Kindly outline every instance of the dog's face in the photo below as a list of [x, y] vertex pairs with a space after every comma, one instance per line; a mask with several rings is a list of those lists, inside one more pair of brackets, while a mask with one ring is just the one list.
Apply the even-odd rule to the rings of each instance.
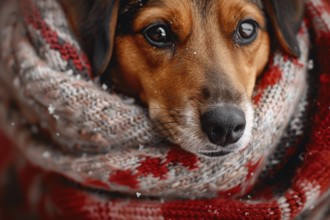
[[[98, 64], [100, 70], [107, 66], [107, 72], [120, 90], [139, 97], [148, 106], [150, 116], [159, 130], [171, 141], [191, 152], [208, 156], [222, 156], [246, 145], [250, 138], [253, 120], [253, 111], [251, 98], [256, 78], [263, 70], [269, 57], [270, 43], [264, 12], [258, 3], [250, 0], [202, 0], [151, 0], [147, 1], [127, 1], [122, 4], [119, 14], [118, 30], [113, 42], [113, 51], [111, 65]], [[112, 52], [112, 47], [103, 52], [107, 60]], [[99, 52], [94, 52], [94, 57], [101, 57]], [[104, 0], [95, 4], [106, 4]], [[112, 36], [106, 35], [110, 42]]]
[[266, 21], [262, 11], [258, 5], [247, 0], [194, 1], [190, 0], [172, 0], [170, 1], [149, 1], [136, 15], [132, 24], [132, 30], [127, 34], [117, 35], [115, 41], [114, 56], [115, 60], [110, 67], [126, 88], [130, 88], [131, 94], [137, 94], [148, 105], [150, 116], [162, 132], [172, 141], [184, 147], [190, 151], [210, 155], [224, 154], [245, 145], [249, 139], [252, 127], [253, 115], [252, 105], [250, 100], [257, 75], [261, 72], [267, 63], [269, 52], [269, 37], [266, 31]]

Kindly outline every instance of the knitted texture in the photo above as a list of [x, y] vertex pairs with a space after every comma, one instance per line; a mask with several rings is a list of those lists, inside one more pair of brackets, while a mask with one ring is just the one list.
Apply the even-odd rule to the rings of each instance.
[[[55, 0], [22, 0], [18, 2], [8, 0], [0, 13], [1, 38], [0, 53], [0, 125], [15, 144], [27, 161], [26, 165], [18, 169], [19, 182], [24, 186], [23, 192], [40, 192], [33, 199], [29, 198], [31, 207], [36, 208], [42, 217], [85, 219], [206, 219], [210, 218], [225, 219], [291, 219], [316, 206], [322, 196], [326, 194], [330, 186], [330, 164], [327, 159], [330, 155], [330, 101], [328, 96], [330, 87], [330, 69], [326, 59], [330, 54], [330, 35], [329, 2], [318, 0], [309, 0], [305, 22], [298, 36], [302, 54], [298, 60], [275, 51], [268, 67], [256, 86], [254, 98], [255, 116], [252, 139], [244, 149], [221, 158], [206, 158], [186, 152], [178, 146], [162, 144], [161, 137], [156, 134], [145, 110], [120, 95], [109, 92], [91, 78], [89, 63], [69, 29], [62, 11]], [[317, 67], [311, 76], [315, 85], [307, 87], [307, 70], [312, 63], [308, 62], [310, 38], [316, 47], [315, 60]], [[293, 174], [284, 181], [273, 178], [291, 163], [297, 166]], [[314, 110], [308, 90], [316, 86], [318, 90]], [[306, 125], [309, 113], [313, 121], [307, 126], [311, 129], [308, 140], [303, 138], [307, 133]], [[80, 185], [63, 181], [62, 175]], [[298, 152], [304, 152], [298, 160], [294, 159]], [[288, 182], [283, 190], [282, 183]], [[270, 179], [273, 183], [267, 184]], [[55, 172], [50, 174], [45, 171]]]
[[[275, 54], [273, 60], [274, 65], [256, 91], [256, 103], [260, 106], [256, 109], [252, 142], [242, 150], [221, 158], [213, 159], [194, 155], [184, 151], [180, 147], [157, 144], [156, 134], [144, 111], [138, 106], [125, 103], [118, 95], [105, 92], [94, 83], [88, 81], [86, 72], [89, 68], [82, 68], [83, 55], [72, 37], [68, 36], [69, 30], [63, 30], [67, 25], [55, 0], [37, 1], [26, 0], [20, 2], [27, 33], [33, 41], [33, 46], [23, 33], [24, 27], [20, 24], [14, 25], [12, 37], [8, 31], [8, 40], [13, 39], [14, 55], [8, 54], [8, 60], [14, 59], [15, 73], [5, 75], [6, 86], [12, 85], [11, 90], [20, 90], [15, 98], [20, 105], [20, 109], [28, 110], [28, 113], [17, 110], [17, 118], [21, 119], [24, 113], [28, 121], [25, 126], [32, 126], [32, 130], [46, 130], [51, 141], [55, 146], [51, 148], [35, 138], [30, 138], [28, 134], [16, 139], [24, 154], [37, 165], [63, 174], [83, 184], [90, 181], [102, 183], [102, 189], [107, 189], [134, 194], [138, 191], [149, 196], [182, 197], [215, 197], [220, 193], [224, 194], [229, 193], [240, 195], [246, 193], [254, 182], [256, 177], [249, 173], [257, 174], [266, 157], [279, 139], [306, 87], [306, 68], [308, 49], [307, 34], [301, 34], [300, 39], [303, 54], [300, 60], [294, 60]], [[12, 134], [26, 133], [19, 126], [20, 122], [10, 119], [9, 124], [14, 123]], [[56, 16], [48, 11], [60, 14]], [[68, 44], [64, 39], [70, 39]], [[61, 147], [63, 151], [56, 151]], [[4, 47], [4, 52], [9, 50]], [[28, 148], [29, 143], [33, 146]]]

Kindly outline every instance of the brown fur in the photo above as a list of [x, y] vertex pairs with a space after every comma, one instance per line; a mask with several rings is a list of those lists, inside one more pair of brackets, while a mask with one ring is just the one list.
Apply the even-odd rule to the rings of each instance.
[[[155, 21], [160, 20], [170, 21], [173, 29], [179, 37], [179, 42], [174, 52], [155, 48], [148, 44], [141, 34], [134, 34], [117, 36], [115, 44], [115, 60], [111, 68], [113, 74], [124, 90], [133, 94], [138, 94], [143, 101], [148, 104], [151, 116], [164, 123], [175, 121], [179, 121], [180, 114], [169, 115], [172, 109], [184, 109], [188, 103], [195, 107], [196, 115], [202, 114], [206, 107], [221, 98], [225, 102], [232, 102], [239, 104], [242, 100], [246, 100], [251, 97], [257, 75], [261, 72], [267, 63], [269, 52], [269, 37], [265, 29], [266, 23], [262, 11], [254, 4], [246, 0], [216, 1], [210, 2], [204, 13], [195, 1], [187, 0], [172, 0], [154, 4], [139, 11], [133, 23], [133, 32], [138, 33], [145, 27]], [[258, 37], [251, 45], [237, 46], [232, 39], [232, 35], [239, 21], [246, 18], [253, 18], [263, 27], [259, 30]]]

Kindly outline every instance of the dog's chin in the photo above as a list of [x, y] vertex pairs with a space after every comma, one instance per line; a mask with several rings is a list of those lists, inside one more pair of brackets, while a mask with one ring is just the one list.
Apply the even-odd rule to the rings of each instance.
[[253, 109], [252, 104], [248, 103], [241, 107], [245, 114], [246, 120], [246, 124], [244, 132], [241, 138], [237, 142], [232, 144], [225, 147], [213, 144], [210, 142], [205, 134], [201, 129], [198, 115], [193, 108], [187, 108], [182, 112], [180, 114], [182, 119], [178, 120], [174, 120], [177, 121], [169, 126], [168, 124], [160, 122], [161, 128], [162, 126], [162, 131], [166, 131], [166, 138], [171, 142], [178, 145], [183, 149], [194, 154], [205, 157], [214, 158], [224, 157], [236, 152], [240, 152], [248, 147], [251, 137], [253, 125], [254, 113]]

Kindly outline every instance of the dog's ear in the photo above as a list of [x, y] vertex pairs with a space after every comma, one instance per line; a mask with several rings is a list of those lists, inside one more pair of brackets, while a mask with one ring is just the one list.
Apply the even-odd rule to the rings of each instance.
[[105, 71], [111, 59], [114, 43], [116, 29], [117, 23], [117, 19], [119, 7], [119, 0], [93, 0], [93, 6], [90, 11], [86, 20], [87, 23], [82, 25], [80, 28], [82, 37], [85, 42], [87, 42], [87, 46], [88, 54], [91, 60], [93, 68], [93, 72], [95, 75], [99, 75]]
[[300, 53], [300, 49], [296, 37], [296, 35], [301, 25], [304, 13], [305, 4], [305, 0], [262, 0], [267, 14], [272, 26], [272, 29], [277, 38], [280, 45], [287, 53], [294, 56], [299, 57]]
[[93, 73], [96, 77], [105, 71], [111, 59], [113, 49], [119, 6], [119, 0], [59, 0], [65, 11], [68, 19], [72, 27], [73, 32], [76, 34], [89, 58], [92, 64], [93, 69]]

